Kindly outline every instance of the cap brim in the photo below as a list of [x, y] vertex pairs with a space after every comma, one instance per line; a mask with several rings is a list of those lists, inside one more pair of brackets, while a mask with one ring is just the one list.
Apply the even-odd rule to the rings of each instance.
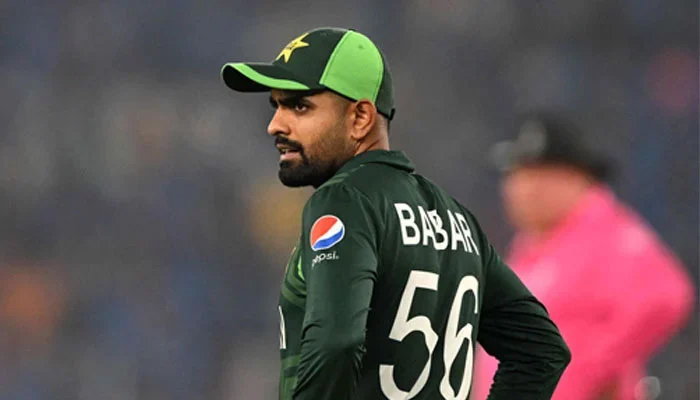
[[313, 85], [307, 82], [303, 82], [284, 68], [272, 64], [260, 63], [228, 63], [223, 66], [221, 73], [223, 79], [227, 86], [235, 91], [246, 92], [265, 92], [271, 89], [290, 90], [308, 90], [320, 88], [320, 85]]

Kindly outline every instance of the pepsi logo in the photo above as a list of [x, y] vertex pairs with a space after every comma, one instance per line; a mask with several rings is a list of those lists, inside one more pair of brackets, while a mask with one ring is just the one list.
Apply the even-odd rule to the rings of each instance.
[[345, 228], [343, 222], [337, 217], [333, 215], [324, 215], [317, 219], [312, 226], [310, 234], [310, 244], [313, 251], [318, 251], [328, 249], [335, 245], [343, 239], [345, 232]]

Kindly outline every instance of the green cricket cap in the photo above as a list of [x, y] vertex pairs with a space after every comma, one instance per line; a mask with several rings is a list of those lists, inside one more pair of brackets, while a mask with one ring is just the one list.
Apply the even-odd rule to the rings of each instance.
[[316, 90], [327, 89], [355, 101], [367, 99], [373, 102], [379, 113], [390, 119], [394, 116], [392, 78], [383, 54], [375, 44], [366, 36], [353, 30], [338, 28], [317, 28], [301, 35], [287, 44], [272, 63], [228, 63], [224, 65], [221, 72], [223, 80], [230, 89], [243, 92], [263, 92], [271, 89], [290, 90]]

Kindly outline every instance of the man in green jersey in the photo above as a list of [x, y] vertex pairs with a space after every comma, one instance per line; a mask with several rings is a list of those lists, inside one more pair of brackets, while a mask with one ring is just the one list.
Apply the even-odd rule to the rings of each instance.
[[434, 184], [417, 173], [403, 153], [389, 150], [389, 122], [394, 115], [392, 80], [383, 55], [371, 40], [356, 31], [334, 28], [318, 28], [293, 39], [272, 63], [227, 63], [222, 70], [223, 81], [232, 89], [244, 92], [270, 91], [270, 102], [275, 111], [267, 129], [280, 153], [279, 177], [283, 184], [294, 187], [310, 185], [316, 189], [303, 210], [301, 234], [286, 270], [279, 299], [281, 366], [280, 399], [309, 400], [376, 399], [467, 400], [471, 386], [475, 340], [500, 361], [489, 399], [549, 399], [571, 355], [544, 308], [496, 254], [471, 212]]

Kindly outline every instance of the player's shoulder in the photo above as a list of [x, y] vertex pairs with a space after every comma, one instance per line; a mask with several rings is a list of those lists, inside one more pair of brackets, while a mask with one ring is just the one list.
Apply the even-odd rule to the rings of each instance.
[[363, 193], [355, 186], [344, 180], [338, 180], [332, 182], [330, 181], [316, 189], [306, 203], [306, 208], [313, 207], [322, 204], [339, 202], [340, 203], [352, 203], [367, 196]]
[[361, 186], [357, 184], [357, 180], [351, 179], [351, 175], [355, 172], [342, 172], [337, 174], [315, 190], [306, 203], [304, 210], [304, 217], [312, 217], [320, 213], [331, 212], [336, 212], [341, 210], [345, 213], [353, 213], [371, 207], [372, 202]]
[[377, 196], [385, 195], [391, 188], [391, 184], [397, 182], [397, 180], [406, 179], [410, 174], [387, 165], [379, 163], [366, 163], [338, 173], [326, 182], [315, 191], [313, 195], [321, 197], [331, 194], [341, 195], [351, 193], [370, 198]]
[[348, 212], [366, 212], [374, 213], [378, 204], [380, 204], [394, 192], [390, 183], [400, 179], [401, 172], [395, 169], [378, 163], [366, 163], [339, 172], [326, 182], [315, 190], [307, 202], [303, 212], [309, 216], [314, 215], [325, 210], [342, 209]]

